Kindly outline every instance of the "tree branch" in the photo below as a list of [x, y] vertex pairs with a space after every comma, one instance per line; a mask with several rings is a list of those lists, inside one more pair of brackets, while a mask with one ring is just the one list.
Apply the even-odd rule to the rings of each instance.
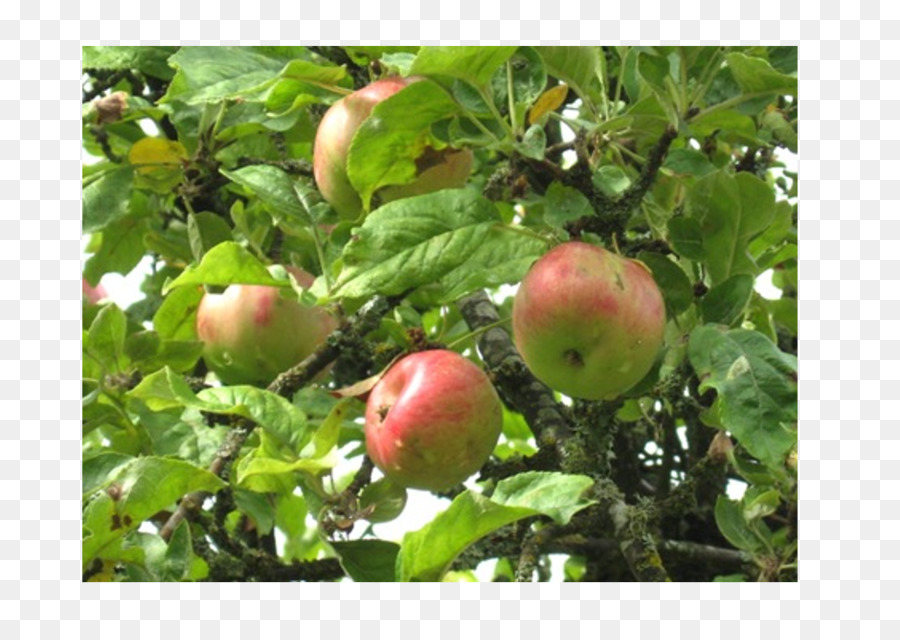
[[573, 182], [570, 186], [576, 187], [587, 196], [595, 210], [595, 214], [583, 217], [567, 225], [567, 229], [572, 237], [578, 237], [585, 232], [591, 232], [603, 236], [621, 235], [632, 212], [640, 203], [655, 181], [671, 144], [677, 136], [677, 130], [670, 124], [651, 151], [638, 179], [616, 200], [611, 200], [595, 187], [592, 182], [584, 180]]
[[[280, 375], [268, 386], [267, 390], [290, 399], [295, 392], [310, 382], [339, 356], [345, 345], [352, 343], [356, 336], [365, 336], [377, 327], [382, 317], [396, 303], [396, 299], [391, 300], [378, 296], [368, 302], [352, 317], [342, 323], [316, 350], [300, 363]], [[224, 478], [229, 465], [237, 456], [245, 441], [256, 426], [251, 420], [241, 418], [227, 435], [209, 468], [210, 472]], [[213, 494], [199, 490], [185, 496], [174, 513], [160, 530], [159, 534], [164, 540], [168, 541], [179, 523], [200, 509], [206, 499]]]
[[[536, 437], [539, 446], [556, 446], [571, 435], [571, 425], [556, 401], [552, 390], [534, 377], [526, 366], [505, 329], [495, 326], [481, 334], [477, 345], [495, 381], [512, 403], [514, 409], [522, 413]], [[485, 292], [481, 291], [461, 299], [458, 304], [461, 313], [471, 330], [499, 323], [500, 318], [496, 308]]]
[[[555, 399], [553, 391], [535, 378], [527, 368], [506, 330], [496, 325], [500, 319], [496, 308], [485, 292], [481, 291], [461, 299], [458, 304], [461, 314], [471, 329], [494, 325], [479, 337], [478, 347], [496, 383], [526, 420], [540, 445], [555, 448], [559, 467], [563, 472], [585, 474], [595, 479], [592, 496], [600, 503], [588, 511], [592, 512], [590, 527], [613, 531], [619, 543], [622, 553], [638, 580], [665, 581], [669, 579], [648, 529], [648, 507], [633, 507], [626, 505], [621, 492], [612, 481], [601, 474], [606, 468], [605, 460], [599, 460], [597, 456], [606, 454], [596, 450], [590, 434], [576, 429]], [[521, 577], [533, 570], [531, 547], [524, 545], [517, 574]]]

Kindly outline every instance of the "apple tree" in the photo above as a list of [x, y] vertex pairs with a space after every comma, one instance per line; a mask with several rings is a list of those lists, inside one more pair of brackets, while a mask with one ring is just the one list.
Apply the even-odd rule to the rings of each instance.
[[[83, 51], [83, 562], [84, 580], [148, 581], [723, 580], [797, 580], [797, 174], [797, 50], [793, 47], [284, 47], [85, 47]], [[120, 305], [96, 289], [106, 274], [132, 274], [135, 301]], [[437, 505], [424, 524], [408, 525], [414, 494], [425, 494]]]

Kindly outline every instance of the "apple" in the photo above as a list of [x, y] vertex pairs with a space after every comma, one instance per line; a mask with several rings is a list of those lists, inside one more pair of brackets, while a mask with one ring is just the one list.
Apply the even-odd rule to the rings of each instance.
[[82, 287], [83, 299], [87, 301], [90, 304], [96, 304], [102, 300], [107, 298], [108, 294], [102, 284], [98, 283], [96, 287], [90, 284], [85, 277], [82, 277]]
[[641, 262], [625, 258], [599, 247], [581, 242], [567, 242], [552, 249], [533, 265], [521, 283], [514, 299], [512, 317], [515, 344], [526, 364], [536, 377], [553, 389], [572, 397], [593, 400], [613, 398], [630, 389], [649, 372], [663, 344], [666, 316], [662, 295], [647, 267]]
[[[328, 109], [317, 129], [313, 152], [314, 176], [321, 194], [342, 219], [355, 220], [362, 211], [362, 202], [349, 180], [347, 173], [347, 157], [353, 137], [358, 129], [368, 117], [376, 104], [398, 92], [417, 79], [394, 77], [379, 80], [339, 100]], [[385, 187], [377, 192], [382, 202], [428, 193], [442, 189], [464, 186], [471, 170], [473, 157], [471, 151], [448, 148], [438, 151], [429, 147], [416, 161], [417, 177], [409, 184]]]
[[[322, 308], [310, 308], [295, 300], [283, 297], [279, 287], [249, 285], [231, 285], [221, 294], [206, 293], [198, 307], [196, 328], [199, 339], [204, 342], [203, 357], [208, 367], [226, 384], [268, 384], [280, 373], [303, 360], [327, 337], [337, 324], [334, 318]], [[309, 287], [315, 279], [312, 275], [296, 267], [287, 267], [301, 286]]]
[[377, 468], [391, 481], [403, 487], [435, 491], [446, 490], [458, 484], [476, 472], [489, 458], [500, 436], [503, 419], [502, 405], [490, 379], [478, 366], [457, 353], [446, 350], [430, 350], [407, 355], [394, 364], [374, 387], [368, 397], [365, 415], [365, 437], [367, 453]]

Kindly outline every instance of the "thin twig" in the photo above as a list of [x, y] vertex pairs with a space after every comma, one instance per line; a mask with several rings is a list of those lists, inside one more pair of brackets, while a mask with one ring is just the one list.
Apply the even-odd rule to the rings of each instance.
[[[295, 392], [307, 384], [335, 360], [354, 335], [365, 335], [378, 327], [381, 317], [397, 302], [378, 296], [364, 305], [354, 316], [347, 320], [329, 336], [327, 340], [303, 361], [280, 375], [268, 386], [267, 390], [287, 398], [292, 397]], [[245, 441], [256, 426], [252, 421], [244, 418], [238, 420], [223, 442], [209, 468], [210, 472], [220, 477], [224, 475], [231, 462], [236, 458]], [[185, 496], [175, 511], [158, 533], [167, 542], [179, 523], [200, 509], [207, 498], [211, 497], [211, 492], [197, 491]]]

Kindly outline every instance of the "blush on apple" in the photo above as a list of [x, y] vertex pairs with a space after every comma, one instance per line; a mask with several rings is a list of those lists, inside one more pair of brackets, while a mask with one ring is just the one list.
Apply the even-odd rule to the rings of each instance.
[[91, 285], [83, 276], [82, 278], [82, 287], [83, 299], [91, 304], [95, 304], [108, 297], [108, 293], [102, 284], [98, 283], [96, 287]]
[[478, 366], [457, 353], [446, 350], [429, 350], [408, 355], [393, 365], [373, 389], [368, 398], [365, 416], [365, 436], [368, 455], [388, 479], [404, 487], [436, 491], [449, 489], [475, 473], [489, 458], [500, 435], [503, 419], [502, 405], [490, 379]]
[[552, 388], [571, 397], [593, 400], [616, 397], [633, 386], [649, 372], [663, 344], [666, 316], [663, 298], [649, 270], [640, 262], [622, 257], [599, 247], [581, 242], [568, 242], [554, 248], [533, 265], [521, 283], [514, 301], [512, 317], [515, 343], [526, 364], [536, 377]]
[[[362, 211], [362, 202], [349, 180], [347, 173], [347, 156], [355, 133], [368, 117], [376, 104], [393, 95], [415, 80], [392, 77], [378, 80], [334, 103], [322, 118], [316, 134], [313, 155], [315, 180], [322, 195], [343, 220], [354, 220]], [[377, 192], [383, 202], [444, 189], [464, 186], [471, 170], [473, 158], [471, 151], [448, 148], [438, 151], [428, 148], [416, 161], [418, 176], [409, 184], [385, 187]]]
[[[197, 313], [197, 334], [204, 343], [203, 357], [208, 367], [226, 384], [268, 384], [280, 373], [303, 360], [323, 341], [336, 326], [334, 318], [322, 308], [310, 308], [295, 300], [283, 297], [278, 287], [247, 285], [231, 285], [221, 294], [205, 294]], [[294, 267], [287, 267], [301, 286], [309, 287], [315, 279], [309, 273]]]

